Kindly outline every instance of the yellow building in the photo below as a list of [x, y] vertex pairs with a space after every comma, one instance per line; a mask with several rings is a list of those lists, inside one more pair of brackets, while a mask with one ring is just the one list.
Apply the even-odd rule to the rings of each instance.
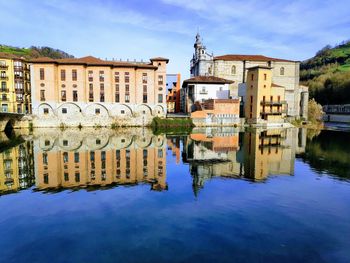
[[258, 125], [264, 125], [278, 123], [283, 123], [286, 111], [285, 88], [281, 86], [272, 83], [272, 67], [257, 66], [248, 69], [245, 111], [246, 122], [249, 124]]
[[30, 75], [29, 66], [24, 59], [10, 54], [0, 52], [0, 101], [1, 105], [0, 112], [19, 113], [31, 113], [31, 100], [30, 79]]
[[24, 189], [31, 186], [34, 182], [34, 176], [33, 151], [32, 142], [26, 142], [20, 145], [4, 151], [0, 155], [0, 194], [5, 194], [11, 192], [15, 192], [19, 190]]

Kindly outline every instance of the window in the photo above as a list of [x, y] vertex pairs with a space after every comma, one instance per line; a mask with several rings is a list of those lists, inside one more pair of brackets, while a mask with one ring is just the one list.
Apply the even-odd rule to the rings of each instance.
[[6, 92], [7, 92], [7, 89], [6, 82], [1, 82], [1, 91]]
[[91, 162], [95, 161], [95, 153], [96, 152], [92, 151], [90, 153], [90, 160]]
[[231, 74], [234, 75], [236, 74], [236, 66], [232, 66], [231, 70]]
[[104, 85], [102, 82], [100, 85], [100, 102], [104, 102], [105, 101], [104, 90]]
[[49, 178], [47, 173], [45, 174], [44, 175], [44, 183], [47, 184], [49, 183]]
[[[66, 163], [68, 162], [68, 152], [64, 152], [63, 155], [63, 162]], [[67, 142], [67, 144], [68, 144], [68, 143]]]
[[79, 156], [79, 152], [75, 152], [74, 155], [74, 161], [75, 163], [79, 163], [79, 158], [80, 160]]
[[100, 82], [104, 82], [104, 71], [99, 71], [99, 80]]
[[49, 113], [49, 109], [48, 108], [44, 108], [43, 111], [43, 112], [45, 115]]
[[101, 144], [101, 140], [100, 139], [96, 139], [96, 145], [100, 145]]
[[280, 96], [278, 96], [278, 102], [280, 102]]
[[66, 79], [66, 72], [63, 68], [61, 71], [61, 81], [65, 81]]
[[251, 79], [253, 82], [254, 78], [254, 74], [251, 74]]
[[120, 96], [119, 92], [116, 92], [115, 97], [115, 102], [119, 102], [118, 103], [120, 102]]
[[47, 153], [43, 153], [42, 156], [43, 160], [43, 164], [46, 165], [48, 165], [48, 157]]
[[74, 90], [73, 93], [73, 101], [77, 102], [78, 100], [78, 94], [76, 90]]
[[163, 150], [162, 149], [158, 149], [158, 158], [163, 158]]
[[131, 95], [127, 94], [125, 96], [125, 102], [128, 103], [130, 102], [130, 96]]
[[145, 94], [143, 94], [143, 103], [147, 103], [147, 93]]
[[88, 72], [88, 81], [91, 82], [93, 81], [93, 71], [91, 70], [89, 71]]
[[147, 84], [147, 73], [143, 73], [142, 78], [142, 82], [143, 84]]
[[41, 101], [45, 101], [45, 90], [40, 90], [40, 99]]
[[100, 114], [100, 109], [98, 108], [95, 109], [95, 114], [98, 115]]
[[119, 72], [115, 72], [114, 74], [115, 82], [118, 83], [119, 83]]
[[49, 140], [45, 140], [45, 146], [49, 146], [50, 145], [50, 141]]
[[75, 182], [80, 182], [80, 173], [79, 172], [75, 172]]
[[92, 83], [89, 83], [89, 102], [93, 102], [94, 100], [93, 85]]
[[69, 175], [66, 171], [64, 174], [64, 179], [65, 181], [69, 181]]
[[66, 91], [61, 91], [61, 101], [66, 101]]
[[67, 108], [62, 108], [62, 114], [67, 114]]
[[121, 114], [125, 114], [125, 110], [121, 110]]
[[125, 83], [129, 83], [130, 79], [129, 76], [129, 72], [125, 72]]
[[163, 103], [163, 94], [158, 94], [158, 103]]
[[72, 71], [72, 81], [77, 81], [77, 71], [78, 70], [74, 69]]
[[280, 75], [284, 75], [285, 73], [285, 69], [286, 68], [282, 67], [280, 69]]
[[63, 146], [68, 146], [68, 140], [63, 140]]
[[164, 76], [160, 75], [158, 77], [158, 85], [163, 85], [163, 77]]
[[267, 78], [267, 74], [264, 74], [264, 79], [266, 82]]
[[40, 70], [40, 80], [44, 80], [45, 78], [45, 73], [44, 68], [40, 68], [39, 72]]

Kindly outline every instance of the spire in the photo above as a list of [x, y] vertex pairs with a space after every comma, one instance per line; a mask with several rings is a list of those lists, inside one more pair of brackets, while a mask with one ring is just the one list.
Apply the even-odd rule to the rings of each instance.
[[194, 45], [195, 48], [202, 46], [201, 39], [199, 32], [198, 30], [195, 39], [196, 37], [196, 41]]

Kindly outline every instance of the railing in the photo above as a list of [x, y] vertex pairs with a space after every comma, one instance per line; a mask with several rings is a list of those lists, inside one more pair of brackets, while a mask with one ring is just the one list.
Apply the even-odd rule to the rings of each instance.
[[14, 66], [14, 71], [23, 71], [23, 67], [21, 66]]
[[0, 75], [0, 79], [3, 80], [8, 80], [8, 76], [2, 75]]
[[9, 92], [9, 89], [7, 88], [2, 88], [1, 87], [0, 92]]
[[10, 100], [6, 97], [0, 97], [0, 101], [7, 101]]
[[264, 115], [280, 115], [288, 112], [285, 110], [280, 110], [278, 111], [262, 111], [261, 114]]
[[0, 69], [5, 70], [9, 69], [8, 68], [8, 65], [6, 65], [0, 64]]
[[276, 106], [282, 105], [288, 103], [285, 101], [264, 101], [264, 100], [260, 102], [261, 105]]

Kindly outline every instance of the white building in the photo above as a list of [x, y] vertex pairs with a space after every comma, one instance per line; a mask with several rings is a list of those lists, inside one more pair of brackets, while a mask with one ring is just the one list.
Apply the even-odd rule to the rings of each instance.
[[182, 92], [181, 96], [182, 102], [181, 104], [183, 112], [193, 112], [193, 107], [196, 102], [203, 102], [209, 99], [228, 99], [232, 98], [230, 95], [230, 90], [229, 85], [233, 83], [233, 81], [215, 77], [211, 76], [197, 76], [184, 81], [182, 87]]

